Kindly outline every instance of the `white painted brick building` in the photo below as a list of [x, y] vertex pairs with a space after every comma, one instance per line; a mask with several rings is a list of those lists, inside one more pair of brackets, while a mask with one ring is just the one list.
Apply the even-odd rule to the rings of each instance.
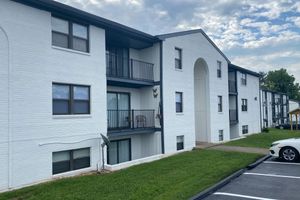
[[[260, 132], [259, 79], [257, 73], [233, 65], [202, 30], [189, 31], [156, 36], [150, 35], [53, 1], [39, 0], [6, 0], [0, 2], [0, 105], [0, 191], [13, 189], [62, 176], [67, 176], [100, 169], [102, 160], [100, 132], [111, 140], [111, 146], [105, 152], [106, 168], [113, 170], [134, 164], [158, 159], [162, 156], [193, 149], [197, 142], [222, 142], [247, 134]], [[230, 93], [230, 84], [236, 89]], [[245, 78], [247, 83], [242, 85]]]

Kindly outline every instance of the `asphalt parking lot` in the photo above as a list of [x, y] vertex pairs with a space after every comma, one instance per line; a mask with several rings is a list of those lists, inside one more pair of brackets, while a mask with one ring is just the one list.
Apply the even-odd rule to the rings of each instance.
[[288, 163], [280, 162], [274, 159], [270, 159], [262, 163], [252, 170], [248, 170], [225, 186], [206, 198], [204, 200], [245, 200], [249, 199], [266, 200], [300, 200], [300, 163]]

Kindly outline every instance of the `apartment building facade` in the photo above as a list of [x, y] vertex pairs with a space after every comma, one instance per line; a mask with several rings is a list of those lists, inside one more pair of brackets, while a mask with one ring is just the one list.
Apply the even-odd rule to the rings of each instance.
[[261, 127], [260, 116], [261, 112], [260, 107], [260, 96], [259, 91], [260, 83], [259, 74], [257, 73], [229, 63], [228, 77], [229, 93], [229, 97], [230, 135], [230, 139], [238, 138], [244, 135], [255, 133], [260, 133]]
[[[257, 74], [243, 68], [232, 65], [228, 59], [208, 37], [202, 30], [191, 31], [153, 36], [62, 4], [54, 1], [38, 0], [9, 0], [0, 2], [0, 91], [2, 95], [0, 102], [0, 151], [0, 190], [12, 189], [54, 178], [98, 170], [102, 167], [101, 142], [100, 133], [108, 137], [111, 143], [104, 156], [106, 169], [114, 170], [134, 164], [161, 158], [162, 156], [193, 149], [197, 142], [222, 142], [246, 134], [246, 126], [249, 134], [259, 132], [260, 128], [258, 112], [260, 107], [257, 100], [259, 93], [259, 81]], [[236, 92], [231, 93], [229, 80], [235, 80]], [[247, 84], [242, 86], [244, 74], [247, 74]], [[234, 121], [231, 113], [236, 108]]]
[[289, 101], [290, 103], [289, 96], [286, 94], [273, 91], [262, 88], [261, 89], [260, 91], [261, 95], [261, 106], [262, 114], [261, 112], [262, 127], [265, 128], [273, 127], [289, 123], [289, 114], [290, 108]]

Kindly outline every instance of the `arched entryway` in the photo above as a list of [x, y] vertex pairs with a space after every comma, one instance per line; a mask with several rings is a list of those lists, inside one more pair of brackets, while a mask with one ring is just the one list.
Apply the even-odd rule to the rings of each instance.
[[207, 64], [205, 60], [201, 58], [200, 58], [198, 59], [197, 59], [194, 65], [194, 94], [195, 126], [195, 130], [196, 142], [210, 142], [209, 131], [209, 87], [209, 77], [208, 73], [209, 73]]
[[2, 189], [6, 189], [8, 186], [8, 140], [9, 142], [8, 136], [9, 138], [8, 131], [8, 118], [9, 114], [8, 105], [8, 88], [9, 58], [9, 52], [8, 41], [7, 37], [5, 33], [0, 26], [0, 96], [1, 94], [0, 103], [0, 140], [1, 144], [0, 153], [0, 161], [1, 159], [0, 166], [0, 190]]

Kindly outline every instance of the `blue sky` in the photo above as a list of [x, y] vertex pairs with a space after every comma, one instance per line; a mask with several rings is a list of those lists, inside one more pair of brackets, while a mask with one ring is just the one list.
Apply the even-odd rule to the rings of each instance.
[[277, 69], [282, 67], [295, 76], [298, 82], [300, 82], [300, 0], [216, 0], [212, 1], [204, 0], [56, 0], [58, 1], [129, 26], [154, 35], [171, 32], [191, 29], [202, 28], [234, 64], [257, 71], [265, 71]]

